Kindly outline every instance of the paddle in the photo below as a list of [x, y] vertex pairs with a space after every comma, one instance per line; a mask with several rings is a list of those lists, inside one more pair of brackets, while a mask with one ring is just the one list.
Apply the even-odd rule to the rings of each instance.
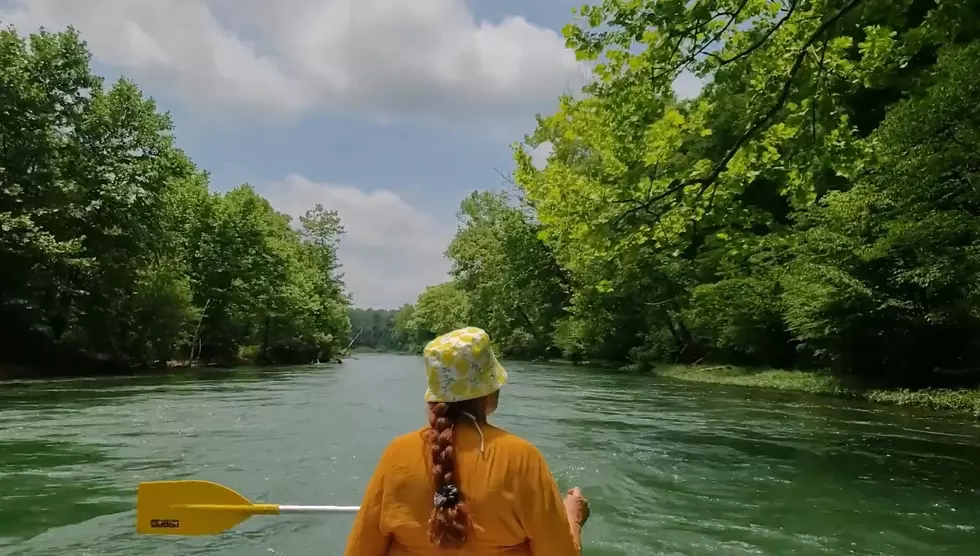
[[256, 515], [275, 515], [291, 513], [354, 513], [360, 509], [356, 506], [308, 506], [265, 504], [255, 504], [230, 488], [213, 482], [197, 480], [167, 481], [143, 482], [138, 485], [136, 525], [138, 534], [173, 535], [211, 535], [223, 532]]

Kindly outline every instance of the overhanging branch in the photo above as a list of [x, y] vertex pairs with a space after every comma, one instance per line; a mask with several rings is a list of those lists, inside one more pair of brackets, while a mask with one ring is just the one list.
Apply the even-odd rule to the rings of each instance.
[[720, 12], [709, 18], [701, 24], [691, 29], [686, 29], [677, 40], [671, 55], [671, 60], [677, 54], [686, 39], [689, 38], [688, 33], [695, 30], [695, 35], [700, 32], [701, 28], [720, 16], [730, 16], [725, 26], [708, 40], [704, 41], [696, 50], [679, 62], [659, 73], [654, 75], [653, 79], [658, 80], [667, 75], [677, 74], [684, 69], [706, 50], [710, 45], [720, 40], [736, 21], [747, 4], [749, 0], [743, 0], [734, 12]]
[[714, 53], [706, 53], [710, 56], [718, 60], [720, 66], [724, 66], [750, 55], [755, 51], [763, 46], [769, 39], [794, 13], [798, 4], [797, 2], [791, 2], [789, 8], [784, 16], [771, 27], [767, 31], [757, 42], [753, 44], [743, 51], [729, 58], [723, 58], [719, 55]]
[[[653, 212], [653, 206], [670, 196], [679, 193], [692, 186], [700, 186], [696, 194], [698, 198], [717, 185], [717, 180], [730, 162], [743, 146], [754, 136], [770, 124], [772, 119], [783, 109], [789, 98], [794, 82], [800, 71], [810, 48], [836, 23], [864, 2], [864, 0], [850, 0], [835, 14], [820, 25], [802, 45], [786, 78], [774, 104], [743, 133], [738, 137], [719, 162], [714, 165], [711, 172], [706, 177], [687, 180], [675, 180], [662, 192], [643, 201], [634, 199], [624, 200], [618, 202], [631, 202], [636, 204], [611, 222], [614, 226], [630, 215], [642, 212]], [[753, 44], [753, 49], [758, 48]]]

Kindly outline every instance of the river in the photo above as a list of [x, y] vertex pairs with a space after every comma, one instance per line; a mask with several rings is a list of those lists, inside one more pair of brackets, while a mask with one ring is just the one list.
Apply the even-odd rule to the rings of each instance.
[[[492, 421], [534, 441], [546, 455], [562, 487], [581, 486], [592, 501], [593, 515], [584, 532], [586, 555], [867, 555], [918, 556], [924, 554], [975, 555], [980, 537], [980, 427], [967, 421], [927, 413], [784, 393], [681, 383], [580, 368], [510, 363], [511, 382]], [[195, 373], [127, 378], [32, 382], [0, 386], [0, 555], [255, 556], [341, 554], [352, 515], [255, 517], [224, 535], [192, 538], [136, 536], [134, 529], [135, 488], [139, 481], [186, 478], [214, 480], [232, 487], [254, 501], [301, 504], [358, 504], [362, 489], [382, 450], [391, 437], [422, 425], [420, 358], [368, 354], [335, 366]]]

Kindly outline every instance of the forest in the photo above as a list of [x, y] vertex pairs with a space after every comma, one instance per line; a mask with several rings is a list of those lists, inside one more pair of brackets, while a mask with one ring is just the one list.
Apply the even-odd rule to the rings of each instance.
[[[966, 0], [607, 0], [580, 9], [563, 34], [580, 59], [594, 63], [594, 81], [579, 95], [563, 96], [555, 113], [538, 117], [536, 130], [514, 146], [514, 181], [502, 191], [476, 191], [461, 204], [459, 230], [445, 252], [452, 262], [451, 280], [426, 289], [412, 306], [401, 309], [402, 336], [415, 343], [462, 324], [483, 326], [506, 357], [617, 361], [643, 370], [661, 362], [710, 362], [795, 369], [818, 369], [903, 385], [931, 385], [939, 372], [976, 369], [980, 360], [980, 86], [980, 3]], [[672, 84], [685, 71], [705, 83], [697, 98], [677, 98]], [[531, 148], [550, 146], [546, 164], [534, 165]]]
[[26, 366], [39, 374], [100, 372], [168, 365], [176, 360], [228, 364], [242, 361], [291, 363], [335, 359], [348, 341], [350, 300], [340, 276], [335, 247], [344, 231], [337, 213], [315, 205], [295, 222], [278, 212], [247, 183], [220, 195], [209, 190], [208, 175], [175, 146], [172, 121], [130, 81], [122, 79], [109, 86], [91, 72], [89, 51], [74, 30], [57, 33], [43, 32], [24, 37], [11, 28], [0, 31], [0, 288], [0, 353], [6, 362]]
[[[392, 310], [353, 310], [335, 252], [344, 230], [337, 213], [318, 205], [296, 221], [276, 211], [247, 184], [221, 195], [208, 189], [208, 176], [175, 147], [171, 120], [125, 78], [107, 87], [90, 70], [90, 55], [74, 31], [19, 36], [13, 28], [0, 32], [0, 318], [6, 359], [62, 365], [66, 360], [131, 367], [186, 360], [303, 363], [336, 359], [348, 348], [416, 352], [433, 336], [465, 324], [484, 327], [505, 358], [610, 362], [643, 370], [659, 364], [708, 362], [789, 369], [818, 369], [910, 386], [931, 386], [939, 373], [974, 370], [980, 362], [980, 47], [980, 3], [966, 0], [607, 0], [578, 9], [563, 32], [569, 47], [592, 68], [592, 81], [582, 92], [559, 97], [554, 113], [538, 116], [535, 130], [514, 144], [512, 182], [499, 191], [474, 191], [460, 206], [458, 231], [445, 251], [453, 266], [448, 281], [423, 290], [415, 302]], [[673, 83], [688, 74], [705, 84], [695, 98], [678, 98]], [[532, 148], [549, 151], [545, 164], [535, 163]]]
[[408, 330], [405, 319], [406, 314], [405, 307], [397, 310], [391, 309], [380, 309], [351, 307], [347, 312], [351, 323], [350, 333], [351, 337], [349, 345], [353, 351], [392, 353], [416, 353], [421, 351], [422, 345], [413, 345], [404, 334]]

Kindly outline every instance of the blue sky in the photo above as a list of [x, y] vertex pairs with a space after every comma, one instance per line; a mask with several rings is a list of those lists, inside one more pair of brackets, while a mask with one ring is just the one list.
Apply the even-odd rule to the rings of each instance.
[[348, 230], [339, 253], [356, 306], [392, 308], [413, 300], [424, 287], [445, 280], [449, 264], [441, 254], [455, 228], [455, 214], [460, 200], [473, 190], [503, 187], [498, 171], [512, 168], [510, 144], [533, 130], [535, 112], [552, 112], [559, 94], [579, 89], [586, 73], [565, 48], [559, 32], [581, 1], [557, 0], [201, 0], [0, 0], [0, 19], [23, 32], [74, 25], [90, 45], [96, 71], [110, 79], [122, 74], [132, 78], [174, 116], [178, 141], [197, 164], [211, 172], [213, 189], [225, 190], [248, 181], [280, 210], [295, 215], [319, 202], [338, 211]]

